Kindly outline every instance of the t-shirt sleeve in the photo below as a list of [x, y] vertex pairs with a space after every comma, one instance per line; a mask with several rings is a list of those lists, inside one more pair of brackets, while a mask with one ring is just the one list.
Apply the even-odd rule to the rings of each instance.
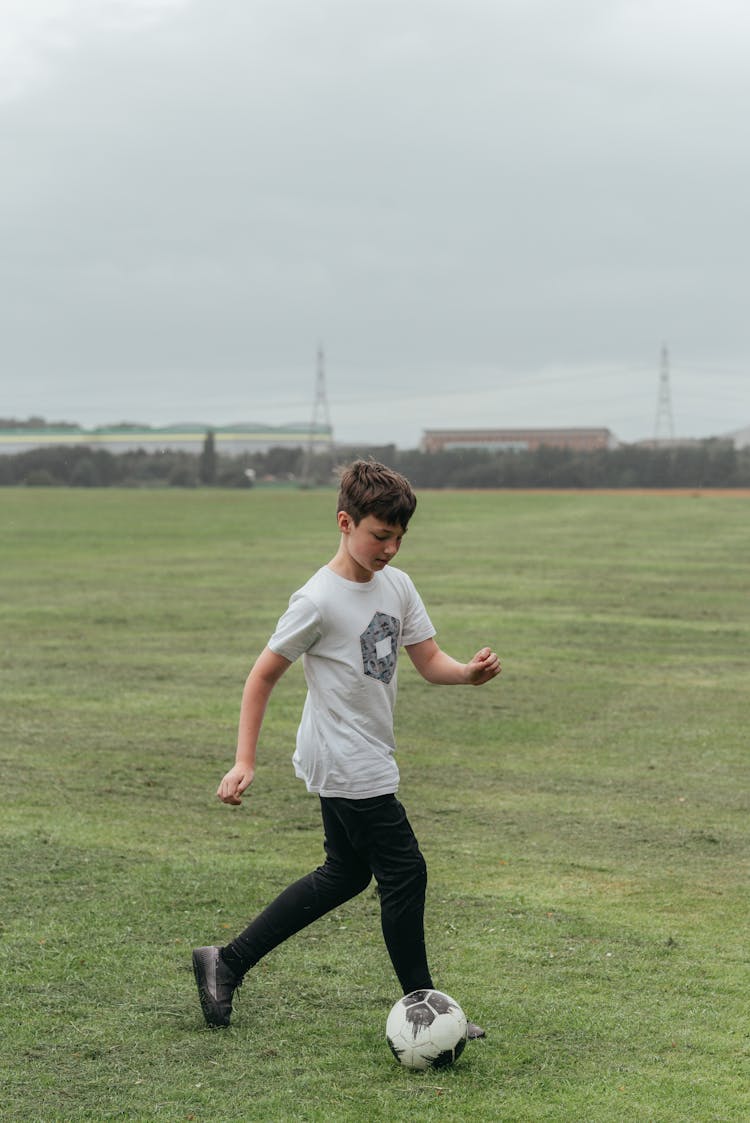
[[309, 649], [321, 636], [321, 617], [319, 609], [308, 596], [293, 594], [288, 608], [279, 620], [275, 630], [268, 643], [270, 649], [292, 663]]
[[420, 596], [410, 578], [407, 578], [407, 596], [402, 629], [401, 644], [406, 646], [422, 642], [436, 635], [436, 630], [431, 621]]

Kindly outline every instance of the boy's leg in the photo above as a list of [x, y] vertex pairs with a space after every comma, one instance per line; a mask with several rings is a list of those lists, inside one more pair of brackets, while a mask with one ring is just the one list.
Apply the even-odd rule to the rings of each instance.
[[251, 922], [245, 930], [220, 951], [221, 960], [241, 979], [245, 972], [275, 947], [322, 916], [364, 890], [371, 880], [371, 871], [366, 862], [354, 852], [338, 818], [330, 814], [326, 805], [331, 801], [321, 799], [326, 857], [324, 864], [287, 888]]
[[339, 819], [353, 849], [373, 872], [378, 884], [381, 907], [381, 921], [384, 938], [395, 972], [405, 993], [433, 986], [427, 960], [424, 933], [424, 910], [427, 878], [426, 865], [403, 807], [393, 794], [366, 800], [333, 799], [325, 801], [331, 813]]
[[[426, 889], [426, 865], [403, 807], [393, 795], [362, 801], [336, 800], [328, 801], [345, 822], [348, 837], [354, 849], [366, 859], [377, 880], [381, 899], [381, 915], [384, 938], [395, 970], [405, 994], [414, 990], [434, 988], [427, 961], [424, 934], [424, 909]], [[468, 1021], [468, 1038], [485, 1037], [485, 1031], [474, 1022]]]

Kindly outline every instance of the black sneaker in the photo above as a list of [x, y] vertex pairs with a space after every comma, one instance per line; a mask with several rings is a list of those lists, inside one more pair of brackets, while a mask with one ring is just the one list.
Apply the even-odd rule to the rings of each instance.
[[235, 975], [220, 957], [219, 948], [215, 946], [207, 946], [193, 950], [192, 957], [195, 976], [204, 1017], [210, 1027], [223, 1027], [229, 1025], [232, 1011], [232, 999], [235, 989], [241, 985], [242, 980]]
[[475, 1023], [469, 1021], [467, 1024], [467, 1040], [474, 1040], [486, 1037], [485, 1029], [483, 1029]]

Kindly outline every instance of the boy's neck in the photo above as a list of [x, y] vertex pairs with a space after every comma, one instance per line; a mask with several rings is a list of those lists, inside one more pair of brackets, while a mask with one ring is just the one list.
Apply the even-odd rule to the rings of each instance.
[[363, 568], [352, 558], [342, 543], [336, 555], [332, 558], [327, 567], [337, 575], [347, 580], [358, 583], [367, 583], [373, 579], [374, 573]]

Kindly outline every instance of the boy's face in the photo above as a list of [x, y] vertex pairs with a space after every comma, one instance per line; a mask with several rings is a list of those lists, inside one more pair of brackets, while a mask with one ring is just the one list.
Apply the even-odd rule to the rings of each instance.
[[338, 522], [342, 535], [342, 544], [352, 571], [352, 579], [362, 581], [369, 580], [373, 574], [383, 569], [397, 554], [406, 530], [402, 526], [389, 524], [375, 515], [364, 516], [357, 525], [352, 516], [344, 512], [338, 512]]

